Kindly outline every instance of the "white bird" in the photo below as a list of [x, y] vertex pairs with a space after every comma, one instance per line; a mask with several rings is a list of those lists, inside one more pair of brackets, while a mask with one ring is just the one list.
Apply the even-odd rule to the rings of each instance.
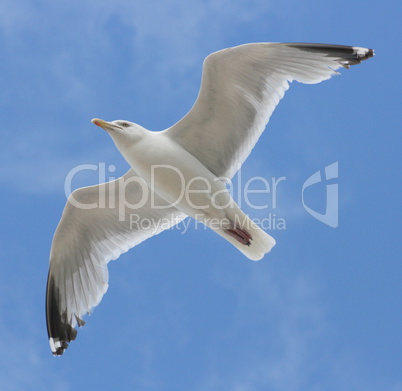
[[160, 132], [151, 132], [131, 122], [118, 120], [110, 123], [96, 118], [91, 121], [107, 131], [131, 168], [123, 177], [107, 183], [78, 189], [72, 193], [68, 199], [52, 242], [46, 300], [47, 327], [50, 346], [54, 355], [61, 355], [78, 333], [75, 327], [84, 325], [82, 317], [100, 302], [108, 287], [108, 263], [139, 243], [190, 216], [201, 221], [235, 246], [246, 256], [253, 260], [261, 259], [275, 244], [275, 240], [257, 226], [243, 213], [230, 196], [222, 177], [231, 178], [248, 156], [262, 133], [273, 111], [292, 81], [313, 84], [330, 78], [340, 66], [346, 68], [374, 56], [373, 50], [359, 47], [300, 43], [255, 43], [222, 50], [208, 56], [204, 61], [201, 87], [196, 102], [188, 114], [172, 127]]

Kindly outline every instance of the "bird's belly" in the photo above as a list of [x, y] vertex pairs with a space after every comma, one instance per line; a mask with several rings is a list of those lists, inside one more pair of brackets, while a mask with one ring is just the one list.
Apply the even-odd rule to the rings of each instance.
[[213, 174], [195, 157], [179, 146], [166, 144], [159, 145], [154, 143], [150, 145], [144, 145], [141, 150], [132, 151], [126, 159], [137, 173], [145, 180], [151, 190], [151, 196], [153, 192], [169, 202], [169, 206], [174, 206], [196, 219], [200, 219], [204, 216], [213, 216], [222, 219], [225, 215], [224, 209], [233, 201], [224, 183]]

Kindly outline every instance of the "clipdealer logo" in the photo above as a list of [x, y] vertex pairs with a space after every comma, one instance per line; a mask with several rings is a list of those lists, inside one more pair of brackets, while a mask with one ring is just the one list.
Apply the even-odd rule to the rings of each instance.
[[[182, 199], [163, 205], [155, 204], [154, 194], [143, 178], [134, 175], [126, 179], [122, 177], [107, 189], [113, 194], [107, 194], [105, 186], [99, 186], [98, 194], [89, 200], [76, 199], [75, 195], [72, 191], [72, 181], [79, 172], [87, 170], [98, 172], [98, 179], [100, 184], [117, 179], [109, 174], [114, 173], [117, 168], [113, 165], [106, 166], [104, 162], [97, 165], [91, 164], [83, 164], [73, 168], [66, 176], [65, 185], [65, 193], [70, 203], [77, 208], [81, 209], [108, 208], [117, 208], [119, 213], [119, 221], [125, 221], [128, 217], [133, 224], [146, 224], [158, 227], [165, 223], [171, 226], [171, 222], [149, 222], [145, 216], [140, 220], [139, 210], [144, 206], [156, 209], [170, 208], [178, 204]], [[265, 229], [272, 230], [286, 230], [286, 220], [277, 214], [278, 192], [279, 185], [286, 182], [286, 177], [268, 179], [261, 177], [253, 177], [244, 182], [240, 168], [237, 175], [237, 182], [236, 187], [230, 178], [215, 178], [226, 182], [228, 191], [240, 208], [244, 202], [249, 208], [257, 210], [268, 210], [267, 215], [262, 219], [253, 219], [253, 222]], [[339, 204], [338, 199], [338, 183], [333, 183], [338, 177], [338, 161], [324, 167], [323, 173], [319, 170], [313, 174], [302, 184], [301, 193], [301, 199], [303, 207], [313, 218], [326, 225], [333, 228], [338, 227]], [[312, 186], [325, 182], [326, 183], [324, 196], [325, 200], [325, 212], [321, 213], [306, 203], [305, 191]], [[159, 165], [152, 168], [152, 172], [159, 168], [174, 170], [181, 180], [181, 186], [180, 197], [188, 197], [193, 193], [201, 193], [207, 190], [195, 190], [190, 187], [195, 181], [185, 182], [182, 174], [176, 167]], [[139, 200], [133, 205], [126, 197], [126, 189], [135, 188], [140, 194]], [[207, 188], [209, 184], [206, 178], [196, 177], [197, 183], [203, 182]], [[261, 203], [252, 202], [253, 195], [260, 195], [259, 200], [265, 200]], [[208, 205], [197, 207], [193, 205], [197, 209], [205, 209]], [[127, 216], [127, 209], [133, 212]], [[213, 193], [210, 200], [214, 200]], [[269, 197], [271, 202], [266, 202]], [[191, 204], [190, 198], [187, 202]], [[259, 189], [255, 189], [256, 185]]]
[[[321, 171], [317, 171], [305, 181], [302, 187], [302, 203], [305, 210], [312, 216], [319, 221], [333, 228], [338, 227], [339, 204], [338, 197], [338, 183], [332, 183], [326, 184], [326, 192], [325, 213], [320, 213], [307, 206], [305, 202], [304, 193], [306, 189], [314, 185], [322, 182]], [[324, 171], [325, 179], [327, 182], [338, 178], [338, 162], [335, 162], [325, 167]]]

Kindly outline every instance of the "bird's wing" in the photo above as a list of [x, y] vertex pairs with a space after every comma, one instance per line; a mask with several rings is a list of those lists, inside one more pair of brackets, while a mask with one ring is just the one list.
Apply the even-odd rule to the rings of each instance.
[[100, 302], [108, 287], [108, 274], [107, 263], [141, 242], [165, 229], [170, 228], [187, 216], [173, 207], [159, 208], [168, 204], [154, 193], [151, 198], [150, 190], [131, 168], [124, 176], [114, 181], [99, 185], [82, 188], [75, 191], [69, 197], [53, 239], [50, 257], [50, 266], [47, 283], [46, 306], [47, 327], [51, 349], [54, 355], [61, 355], [67, 347], [69, 342], [75, 339], [77, 333], [75, 326], [85, 324], [81, 318]]
[[215, 175], [231, 178], [250, 153], [264, 129], [273, 111], [293, 80], [304, 83], [318, 83], [331, 77], [340, 66], [347, 68], [373, 56], [373, 50], [359, 47], [318, 44], [290, 43], [258, 43], [244, 45], [219, 51], [208, 56], [204, 62], [201, 86], [197, 100], [188, 114], [172, 127], [164, 131], [199, 160]]

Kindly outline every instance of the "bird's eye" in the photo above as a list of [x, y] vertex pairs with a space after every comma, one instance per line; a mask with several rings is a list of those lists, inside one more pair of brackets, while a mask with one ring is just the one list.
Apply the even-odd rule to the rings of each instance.
[[120, 124], [122, 125], [120, 126], [125, 127], [129, 127], [129, 124], [125, 122], [124, 122]]

